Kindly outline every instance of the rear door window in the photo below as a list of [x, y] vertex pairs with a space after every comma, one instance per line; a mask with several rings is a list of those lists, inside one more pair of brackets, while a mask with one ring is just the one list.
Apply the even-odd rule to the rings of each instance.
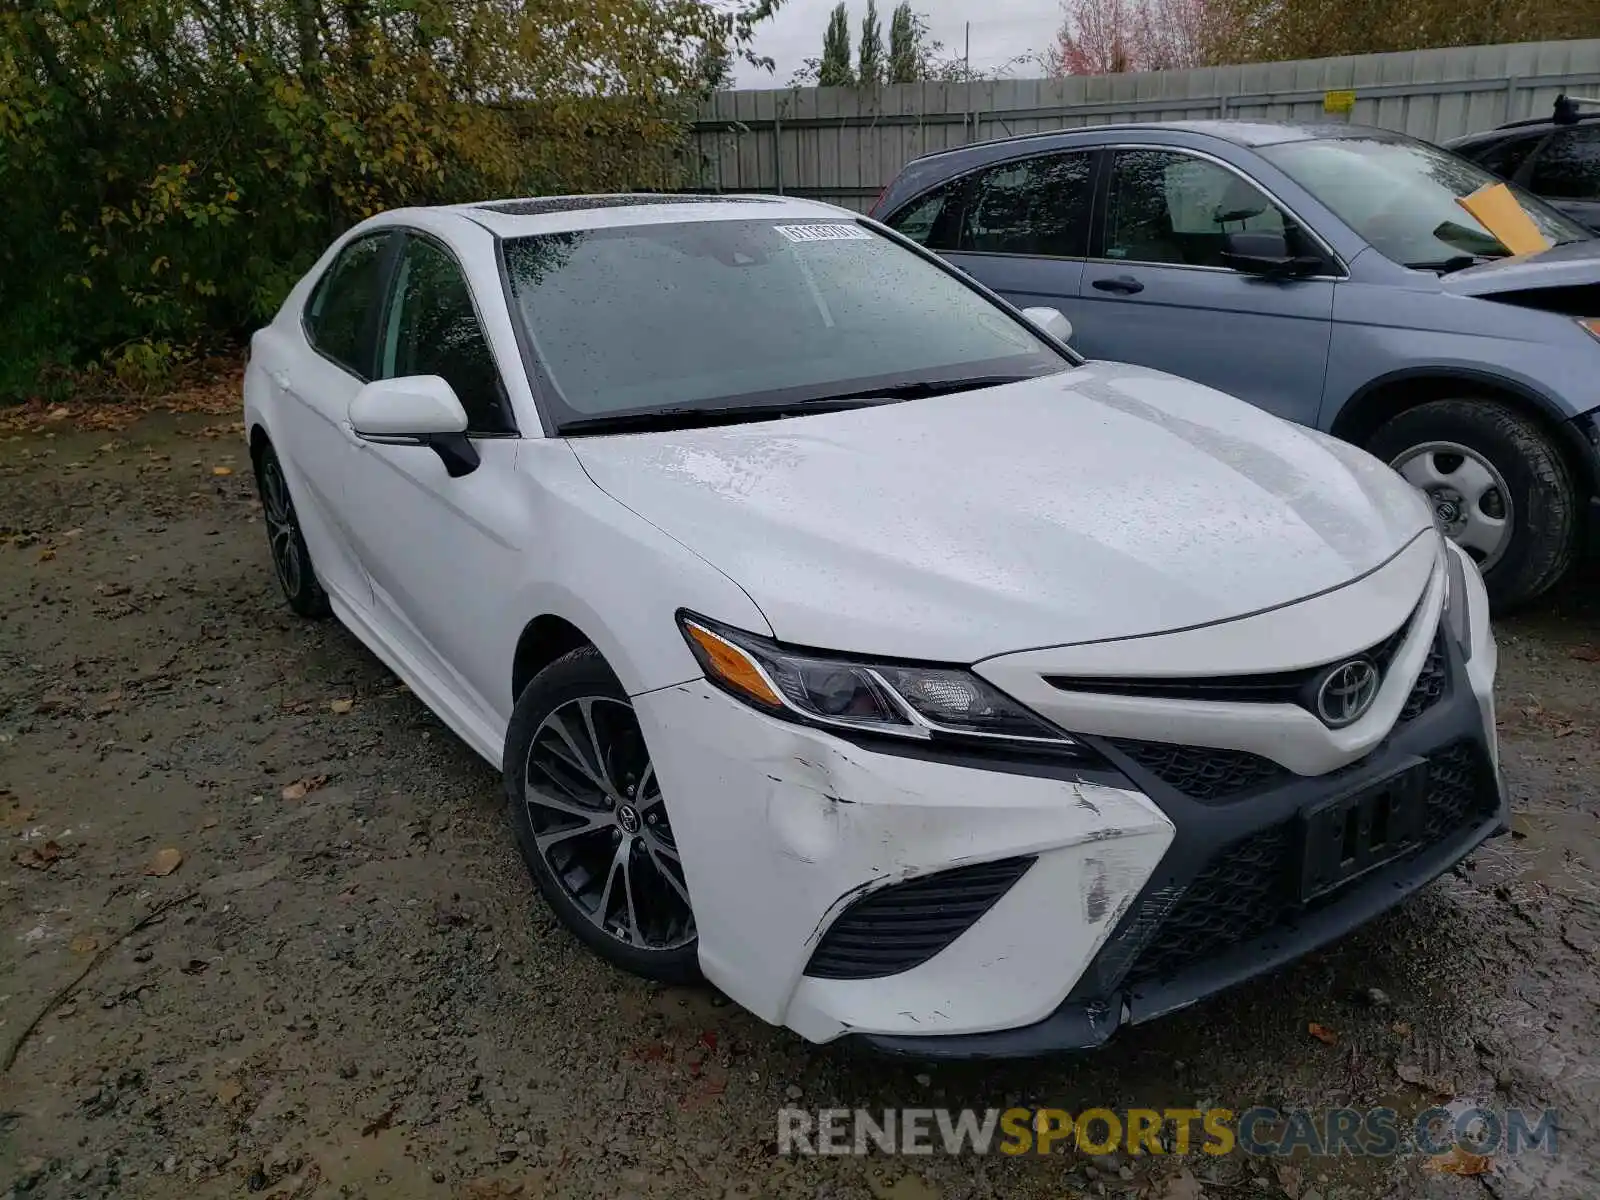
[[957, 249], [966, 252], [1078, 258], [1086, 256], [1094, 177], [1092, 151], [1079, 151], [1048, 154], [989, 167], [974, 179]]
[[932, 250], [953, 250], [961, 218], [961, 200], [969, 179], [962, 177], [948, 182], [919, 197], [890, 216], [884, 223], [904, 236]]
[[1543, 197], [1568, 200], [1600, 200], [1600, 122], [1581, 127], [1564, 129], [1553, 134], [1533, 165], [1529, 181], [1530, 190]]
[[365, 381], [370, 377], [377, 323], [383, 300], [392, 234], [382, 233], [357, 239], [344, 248], [315, 287], [303, 318], [306, 336], [316, 350]]

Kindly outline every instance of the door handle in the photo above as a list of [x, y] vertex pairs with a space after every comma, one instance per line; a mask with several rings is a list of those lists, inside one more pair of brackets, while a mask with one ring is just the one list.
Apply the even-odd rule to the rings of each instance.
[[293, 391], [292, 379], [288, 372], [280, 370], [269, 371], [269, 376], [274, 384], [283, 391]]
[[1098, 290], [1120, 294], [1132, 295], [1142, 291], [1145, 287], [1139, 280], [1127, 275], [1117, 277], [1097, 279], [1092, 282], [1091, 286]]

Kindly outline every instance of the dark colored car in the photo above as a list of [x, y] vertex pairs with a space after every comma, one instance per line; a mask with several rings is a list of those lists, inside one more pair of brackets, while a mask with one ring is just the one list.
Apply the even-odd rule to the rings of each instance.
[[1446, 147], [1552, 204], [1593, 231], [1600, 232], [1600, 110], [1584, 115], [1573, 100], [1564, 96], [1558, 99], [1551, 118], [1515, 121], [1491, 131], [1469, 135], [1447, 142]]

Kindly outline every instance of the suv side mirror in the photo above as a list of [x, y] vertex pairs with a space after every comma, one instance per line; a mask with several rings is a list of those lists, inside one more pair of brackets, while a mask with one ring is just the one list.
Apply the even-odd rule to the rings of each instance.
[[1073, 327], [1067, 317], [1054, 307], [1041, 307], [1022, 309], [1022, 315], [1044, 332], [1062, 343], [1069, 342], [1073, 332]]
[[1311, 255], [1292, 255], [1283, 234], [1267, 231], [1238, 231], [1225, 234], [1221, 256], [1225, 264], [1243, 273], [1257, 275], [1270, 279], [1285, 279], [1315, 273], [1323, 268], [1322, 258]]
[[427, 446], [435, 451], [452, 479], [468, 474], [480, 464], [479, 454], [466, 434], [469, 418], [449, 383], [437, 375], [421, 375], [373, 381], [364, 386], [350, 402], [347, 416], [354, 432], [365, 440], [381, 444]]

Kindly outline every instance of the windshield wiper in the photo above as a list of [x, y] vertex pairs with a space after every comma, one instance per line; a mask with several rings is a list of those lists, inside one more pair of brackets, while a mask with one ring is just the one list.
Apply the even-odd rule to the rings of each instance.
[[1507, 257], [1501, 254], [1464, 254], [1440, 260], [1413, 262], [1402, 264], [1411, 269], [1435, 271], [1443, 275]]
[[838, 411], [959, 392], [1023, 381], [1040, 376], [1022, 374], [981, 376], [925, 381], [910, 381], [873, 386], [843, 392], [769, 403], [718, 407], [680, 407], [579, 418], [559, 423], [558, 433], [564, 436], [693, 428], [760, 420], [775, 420], [800, 415]]
[[684, 406], [571, 419], [558, 424], [558, 433], [563, 436], [705, 427], [756, 420], [774, 420], [803, 414], [846, 410], [870, 406], [871, 401], [863, 398], [830, 397], [821, 399], [719, 407]]
[[832, 402], [879, 399], [892, 400], [908, 400], [950, 394], [1025, 381], [1042, 376], [1027, 374], [1013, 374], [966, 377], [926, 381], [909, 381], [871, 386], [845, 392], [821, 396], [810, 402]]

